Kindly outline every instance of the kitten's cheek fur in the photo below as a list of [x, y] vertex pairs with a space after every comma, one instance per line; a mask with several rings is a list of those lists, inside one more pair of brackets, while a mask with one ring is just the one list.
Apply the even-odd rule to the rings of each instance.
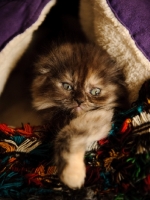
[[60, 176], [61, 181], [69, 187], [73, 189], [78, 189], [82, 187], [83, 186], [86, 175], [85, 165], [83, 159], [84, 156], [83, 153], [80, 152], [75, 154], [69, 155], [68, 154], [67, 163], [67, 164], [63, 170]]

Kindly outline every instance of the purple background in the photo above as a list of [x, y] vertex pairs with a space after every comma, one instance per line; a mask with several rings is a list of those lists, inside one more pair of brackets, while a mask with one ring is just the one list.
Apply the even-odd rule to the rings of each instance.
[[122, 24], [128, 29], [131, 36], [134, 40], [137, 46], [150, 61], [150, 0], [107, 0], [108, 3], [115, 15]]
[[5, 47], [6, 44], [17, 35], [21, 33], [22, 33], [36, 21], [41, 12], [44, 7], [50, 0], [0, 0], [0, 50]]

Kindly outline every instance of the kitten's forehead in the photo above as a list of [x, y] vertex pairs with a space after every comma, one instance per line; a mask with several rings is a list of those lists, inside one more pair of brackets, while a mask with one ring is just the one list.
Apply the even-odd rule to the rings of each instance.
[[73, 80], [73, 78], [71, 74], [72, 73], [66, 72], [63, 74], [61, 74], [61, 77], [62, 81], [67, 82], [72, 82]]
[[93, 71], [89, 71], [89, 74], [88, 72], [87, 77], [85, 81], [85, 86], [90, 86], [88, 85], [94, 86], [98, 86], [103, 84], [103, 79], [99, 77], [98, 77], [97, 73]]
[[91, 86], [95, 87], [93, 86], [98, 86], [102, 85], [104, 80], [103, 79], [102, 77], [99, 77], [96, 70], [88, 69], [87, 71], [81, 70], [75, 70], [74, 72], [69, 71], [65, 71], [65, 73], [61, 75], [62, 80], [66, 80], [66, 82], [70, 82], [70, 83], [72, 82], [73, 84], [87, 87]]

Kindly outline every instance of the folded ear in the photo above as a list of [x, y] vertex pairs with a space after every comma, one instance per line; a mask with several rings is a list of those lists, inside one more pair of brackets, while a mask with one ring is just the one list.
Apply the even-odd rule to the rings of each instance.
[[50, 69], [49, 64], [50, 58], [46, 56], [42, 55], [44, 56], [40, 55], [42, 56], [39, 56], [37, 60], [34, 64], [34, 73], [37, 75], [44, 75], [50, 72]]

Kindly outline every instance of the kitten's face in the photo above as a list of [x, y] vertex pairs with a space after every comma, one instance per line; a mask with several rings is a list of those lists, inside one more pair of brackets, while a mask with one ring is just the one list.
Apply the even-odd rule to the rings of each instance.
[[55, 49], [46, 56], [41, 58], [37, 65], [37, 75], [34, 81], [32, 89], [33, 93], [33, 102], [36, 109], [40, 110], [47, 109], [52, 107], [56, 107], [62, 110], [66, 110], [72, 113], [76, 116], [82, 114], [91, 110], [104, 108], [109, 109], [118, 105], [119, 101], [118, 100], [123, 98], [125, 90], [123, 83], [122, 76], [116, 66], [114, 62], [110, 60], [109, 56], [104, 52], [100, 50], [92, 45], [75, 45], [73, 46], [67, 45]]

